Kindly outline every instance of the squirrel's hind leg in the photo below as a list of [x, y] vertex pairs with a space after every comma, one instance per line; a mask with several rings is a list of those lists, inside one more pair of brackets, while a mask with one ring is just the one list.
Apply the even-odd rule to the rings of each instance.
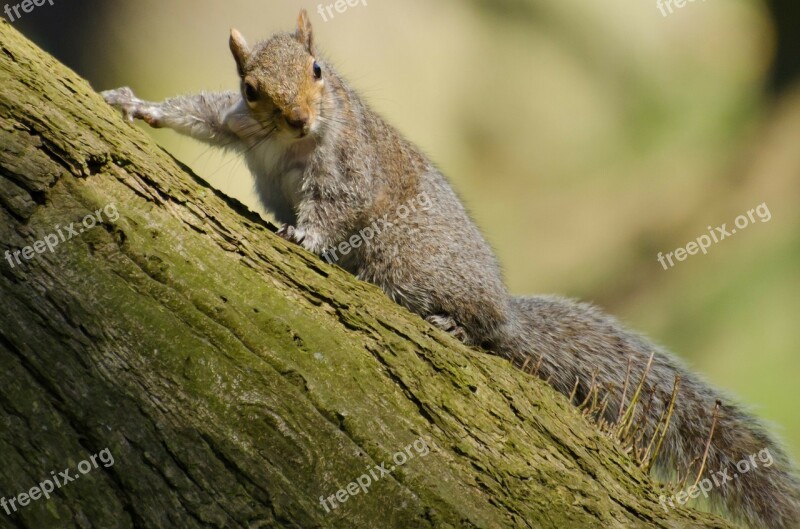
[[430, 315], [424, 318], [425, 320], [435, 326], [450, 334], [462, 342], [469, 343], [469, 337], [465, 329], [459, 325], [452, 317], [444, 315]]

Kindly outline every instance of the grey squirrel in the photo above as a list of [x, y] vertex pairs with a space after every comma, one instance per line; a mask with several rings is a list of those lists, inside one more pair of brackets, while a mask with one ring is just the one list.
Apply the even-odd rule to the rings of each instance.
[[[579, 403], [601, 387], [608, 400], [601, 417], [608, 422], [617, 420], [626, 404], [624, 385], [641, 377], [649, 402], [642, 413], [643, 443], [655, 436], [660, 420], [670, 403], [676, 375], [681, 377], [674, 411], [654, 468], [663, 472], [690, 468], [707, 452], [703, 478], [725, 469], [735, 472], [736, 463], [766, 449], [775, 462], [713, 488], [711, 502], [754, 528], [785, 529], [800, 527], [800, 483], [793, 463], [761, 423], [685, 368], [675, 357], [621, 326], [592, 306], [557, 297], [513, 297], [507, 292], [496, 257], [443, 175], [420, 151], [375, 113], [317, 52], [307, 12], [301, 11], [295, 32], [278, 34], [250, 48], [240, 33], [232, 29], [229, 42], [240, 79], [240, 91], [177, 97], [158, 104], [139, 100], [128, 87], [105, 92], [105, 101], [121, 110], [128, 119], [140, 118], [154, 127], [167, 127], [205, 142], [242, 153], [254, 175], [261, 200], [283, 226], [278, 233], [318, 255], [336, 253], [337, 263], [361, 279], [378, 285], [391, 299], [471, 345], [480, 346], [521, 366], [536, 363], [536, 374], [551, 383], [556, 389]], [[399, 223], [364, 242], [365, 231], [381, 219], [389, 226], [402, 209]], [[427, 207], [408, 207], [422, 197]], [[717, 401], [724, 404], [712, 415]]]

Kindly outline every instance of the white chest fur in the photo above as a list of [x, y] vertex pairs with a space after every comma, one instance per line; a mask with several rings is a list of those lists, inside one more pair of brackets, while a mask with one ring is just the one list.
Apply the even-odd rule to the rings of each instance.
[[277, 138], [254, 147], [246, 156], [248, 165], [256, 180], [256, 187], [262, 201], [268, 210], [274, 214], [279, 222], [295, 225], [297, 208], [303, 197], [303, 174], [311, 151], [304, 141], [294, 141], [287, 143], [281, 139]]

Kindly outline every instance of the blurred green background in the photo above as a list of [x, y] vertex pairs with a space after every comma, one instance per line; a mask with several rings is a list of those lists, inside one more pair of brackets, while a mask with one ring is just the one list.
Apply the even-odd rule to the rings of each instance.
[[[55, 0], [14, 22], [16, 27], [88, 79], [99, 90], [128, 84], [142, 98], [158, 100], [181, 93], [237, 88], [237, 78], [227, 45], [228, 28], [237, 27], [252, 41], [293, 27], [300, 6], [308, 8], [320, 48], [371, 104], [432, 157], [453, 182], [498, 253], [513, 293], [560, 293], [595, 302], [636, 329], [673, 350], [716, 385], [729, 390], [775, 426], [796, 458], [800, 458], [800, 415], [795, 408], [800, 382], [800, 91], [797, 2], [725, 1], [692, 2], [664, 17], [654, 1], [610, 0], [369, 0], [325, 22], [316, 10], [319, 3], [293, 1], [144, 0], [117, 2]], [[240, 161], [169, 131], [149, 131], [157, 141], [218, 188], [260, 211], [251, 177]], [[686, 243], [764, 202], [773, 216], [768, 223], [759, 222], [665, 272], [655, 258]]]

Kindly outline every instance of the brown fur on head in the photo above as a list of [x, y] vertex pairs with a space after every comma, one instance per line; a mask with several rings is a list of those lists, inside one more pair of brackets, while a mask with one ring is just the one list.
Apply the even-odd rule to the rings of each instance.
[[230, 48], [236, 62], [241, 82], [242, 96], [258, 121], [274, 124], [296, 137], [303, 137], [316, 130], [325, 86], [325, 72], [316, 62], [312, 27], [306, 11], [302, 9], [297, 21], [297, 30], [293, 33], [280, 33], [257, 45], [251, 51], [243, 37], [235, 28], [231, 31]]

